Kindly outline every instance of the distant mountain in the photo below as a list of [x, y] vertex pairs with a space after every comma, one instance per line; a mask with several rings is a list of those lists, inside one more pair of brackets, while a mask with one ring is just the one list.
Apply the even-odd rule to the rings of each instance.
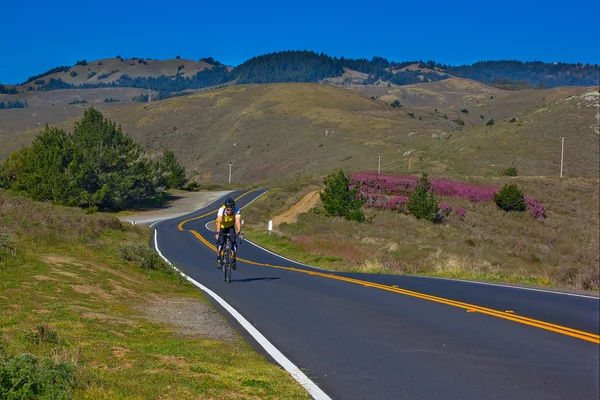
[[255, 57], [234, 68], [226, 66], [210, 57], [194, 61], [177, 58], [162, 61], [142, 58], [125, 59], [119, 56], [113, 58], [88, 62], [84, 59], [73, 66], [60, 66], [30, 78], [18, 86], [0, 86], [0, 93], [9, 94], [25, 91], [119, 87], [139, 88], [157, 92], [156, 99], [168, 98], [177, 93], [221, 85], [256, 83], [305, 82], [331, 84], [339, 86], [355, 85], [398, 86], [426, 82], [433, 82], [455, 77], [468, 78], [500, 88], [512, 90], [535, 88], [549, 88], [563, 86], [591, 86], [600, 84], [600, 67], [596, 64], [580, 64], [509, 61], [482, 61], [471, 65], [449, 66], [430, 61], [393, 62], [381, 57], [374, 57], [370, 60], [331, 57], [325, 54], [308, 51], [284, 51]]

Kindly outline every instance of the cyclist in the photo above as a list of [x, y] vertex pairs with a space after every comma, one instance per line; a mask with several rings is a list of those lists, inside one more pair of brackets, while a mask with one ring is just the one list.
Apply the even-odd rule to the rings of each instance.
[[233, 253], [232, 268], [234, 271], [236, 268], [236, 258], [237, 252], [236, 233], [243, 238], [243, 234], [241, 231], [241, 217], [240, 210], [235, 207], [235, 201], [231, 198], [227, 198], [224, 203], [224, 204], [218, 211], [216, 223], [216, 230], [215, 237], [217, 240], [217, 268], [221, 270], [221, 264], [223, 249], [225, 238], [224, 234], [234, 234], [230, 238], [231, 240]]

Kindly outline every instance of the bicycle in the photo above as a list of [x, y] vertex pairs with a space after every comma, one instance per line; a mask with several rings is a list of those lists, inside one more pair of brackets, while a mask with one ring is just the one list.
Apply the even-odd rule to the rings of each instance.
[[237, 235], [228, 233], [227, 234], [219, 233], [220, 236], [226, 236], [225, 242], [223, 248], [224, 249], [223, 254], [221, 261], [221, 265], [223, 270], [224, 276], [224, 281], [230, 283], [231, 279], [232, 269], [233, 251], [232, 246], [231, 237]]

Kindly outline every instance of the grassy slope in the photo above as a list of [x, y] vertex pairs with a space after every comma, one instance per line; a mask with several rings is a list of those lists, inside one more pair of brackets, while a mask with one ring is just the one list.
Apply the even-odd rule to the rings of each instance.
[[[155, 264], [156, 268], [143, 268], [118, 256], [122, 244], [130, 252], [139, 246], [146, 247], [150, 230], [121, 223], [114, 217], [107, 215], [85, 215], [79, 210], [58, 207], [9, 196], [0, 190], [0, 347], [10, 354], [30, 353], [73, 364], [76, 370], [77, 385], [74, 398], [217, 398], [222, 399], [255, 398], [308, 398], [307, 394], [287, 373], [268, 362], [238, 336], [221, 338], [210, 332], [203, 335], [178, 333], [178, 328], [150, 317], [150, 304], [171, 304], [204, 305], [210, 310], [203, 295], [168, 268]], [[164, 314], [177, 314], [177, 310], [162, 309]]]
[[[592, 88], [561, 88], [538, 91], [506, 92], [467, 80], [452, 79], [447, 81], [393, 88], [378, 88], [401, 97], [406, 107], [395, 109], [356, 90], [323, 85], [301, 84], [243, 85], [148, 104], [114, 105], [103, 110], [106, 116], [119, 124], [140, 143], [157, 152], [166, 146], [172, 148], [191, 174], [201, 181], [224, 182], [228, 175], [227, 162], [233, 162], [233, 181], [255, 182], [302, 174], [324, 174], [339, 166], [348, 171], [374, 170], [377, 166], [377, 154], [382, 153], [382, 171], [391, 173], [426, 170], [449, 176], [480, 175], [498, 176], [501, 170], [514, 164], [522, 175], [555, 176], [561, 135], [568, 137], [567, 151], [574, 151], [581, 163], [571, 164], [569, 171], [571, 175], [598, 177], [598, 137], [590, 127], [597, 123], [595, 107], [578, 107], [574, 95], [579, 96]], [[2, 115], [7, 117], [0, 125], [0, 158], [7, 157], [10, 152], [31, 140], [37, 130], [19, 130], [19, 125], [31, 127], [33, 109], [20, 110], [4, 110]], [[79, 105], [62, 107], [72, 119], [85, 108]], [[493, 118], [497, 123], [490, 129], [484, 124]], [[464, 128], [451, 120], [459, 118], [465, 121]], [[518, 121], [509, 125], [508, 120], [514, 116]], [[58, 123], [70, 130], [70, 123]]]
[[461, 207], [468, 211], [463, 219], [454, 213], [440, 226], [396, 212], [365, 210], [369, 221], [363, 224], [324, 216], [322, 205], [300, 216], [295, 224], [281, 224], [274, 234], [267, 235], [267, 222], [319, 185], [319, 181], [298, 181], [280, 185], [251, 205], [245, 213], [246, 228], [248, 238], [284, 255], [309, 264], [342, 271], [420, 274], [481, 280], [552, 286], [575, 289], [599, 290], [599, 188], [597, 179], [515, 178], [497, 178], [493, 179], [470, 179], [471, 183], [501, 187], [505, 183], [516, 183], [529, 195], [539, 200], [547, 209], [548, 219], [535, 220], [530, 213], [504, 213], [492, 203], [473, 203], [459, 199], [441, 199], [455, 208]]

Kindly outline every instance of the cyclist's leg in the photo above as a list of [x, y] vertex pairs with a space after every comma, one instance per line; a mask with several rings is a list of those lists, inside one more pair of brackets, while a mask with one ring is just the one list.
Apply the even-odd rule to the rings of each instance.
[[223, 252], [224, 236], [222, 235], [220, 235], [217, 242], [217, 268], [220, 269], [221, 267], [221, 263]]
[[231, 233], [234, 235], [231, 237], [232, 241], [232, 269], [236, 269], [237, 267], [236, 260], [238, 247], [237, 246], [237, 235], [234, 228], [233, 230], [232, 228]]

